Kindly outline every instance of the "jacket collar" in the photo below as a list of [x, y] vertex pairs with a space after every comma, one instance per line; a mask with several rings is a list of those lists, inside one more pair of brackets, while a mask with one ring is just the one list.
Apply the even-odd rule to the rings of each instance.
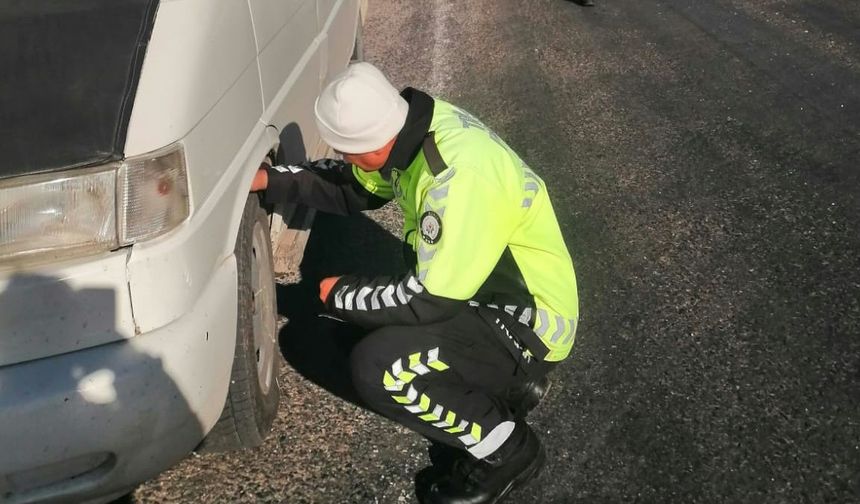
[[410, 105], [404, 125], [398, 134], [386, 164], [380, 170], [380, 174], [384, 179], [389, 180], [391, 176], [391, 169], [397, 169], [404, 170], [410, 166], [422, 147], [423, 140], [429, 131], [434, 109], [434, 101], [432, 97], [421, 91], [407, 86], [400, 94]]

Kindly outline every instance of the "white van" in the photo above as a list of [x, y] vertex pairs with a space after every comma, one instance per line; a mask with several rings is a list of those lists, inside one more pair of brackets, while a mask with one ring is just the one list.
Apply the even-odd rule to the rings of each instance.
[[[280, 161], [293, 162], [325, 152], [313, 122], [313, 101], [328, 77], [344, 68], [360, 47], [360, 0], [30, 0], [0, 3], [0, 502], [109, 500], [176, 463], [199, 445], [216, 449], [258, 446], [269, 429], [278, 405], [278, 352], [269, 212], [248, 191], [254, 172], [270, 152], [280, 152]], [[280, 219], [272, 236], [278, 244], [302, 242], [282, 237]]]

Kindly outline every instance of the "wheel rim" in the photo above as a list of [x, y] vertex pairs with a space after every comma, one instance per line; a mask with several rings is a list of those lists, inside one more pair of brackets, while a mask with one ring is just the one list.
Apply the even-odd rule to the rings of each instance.
[[253, 230], [252, 238], [251, 285], [252, 289], [254, 346], [257, 368], [257, 374], [260, 387], [264, 394], [268, 393], [273, 381], [273, 363], [275, 356], [275, 334], [276, 330], [275, 305], [275, 291], [273, 279], [271, 273], [271, 264], [270, 249], [268, 244], [269, 236], [268, 232], [260, 223], [256, 223]]

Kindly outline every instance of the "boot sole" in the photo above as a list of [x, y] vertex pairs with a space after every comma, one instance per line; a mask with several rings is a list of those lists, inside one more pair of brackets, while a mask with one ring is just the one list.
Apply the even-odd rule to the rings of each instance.
[[512, 491], [528, 482], [542, 470], [545, 464], [546, 456], [544, 448], [541, 447], [533, 463], [509, 483], [505, 489], [495, 498], [487, 504], [500, 504], [506, 496]]

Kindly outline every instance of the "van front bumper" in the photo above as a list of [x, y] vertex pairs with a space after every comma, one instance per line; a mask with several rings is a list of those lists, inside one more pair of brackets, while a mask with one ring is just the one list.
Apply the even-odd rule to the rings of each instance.
[[130, 488], [162, 471], [192, 451], [219, 418], [227, 393], [235, 343], [237, 290], [235, 257], [231, 256], [218, 266], [191, 310], [161, 328], [122, 341], [0, 368], [0, 502], [35, 502], [44, 500], [81, 501], [92, 500]]

